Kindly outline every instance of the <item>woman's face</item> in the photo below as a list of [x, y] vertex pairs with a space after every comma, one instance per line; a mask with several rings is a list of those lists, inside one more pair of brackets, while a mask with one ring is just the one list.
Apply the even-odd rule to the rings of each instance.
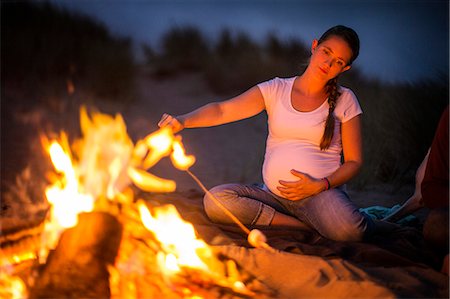
[[336, 36], [332, 36], [319, 44], [317, 40], [314, 40], [312, 44], [312, 54], [309, 67], [312, 67], [316, 74], [327, 81], [334, 78], [351, 67], [348, 63], [350, 61], [352, 54], [352, 50], [344, 40]]

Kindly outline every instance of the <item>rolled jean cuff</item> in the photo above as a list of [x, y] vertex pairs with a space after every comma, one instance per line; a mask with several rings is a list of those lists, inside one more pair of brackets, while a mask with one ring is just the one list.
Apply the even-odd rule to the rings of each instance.
[[275, 213], [275, 209], [267, 205], [263, 204], [261, 204], [260, 209], [260, 211], [258, 215], [254, 220], [252, 224], [252, 225], [256, 225], [269, 226], [271, 223]]

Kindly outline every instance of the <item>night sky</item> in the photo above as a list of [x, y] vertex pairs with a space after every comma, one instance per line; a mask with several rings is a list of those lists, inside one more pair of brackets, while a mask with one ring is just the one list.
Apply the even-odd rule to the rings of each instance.
[[245, 32], [258, 42], [263, 41], [269, 32], [274, 33], [281, 39], [295, 38], [309, 45], [314, 38], [318, 38], [326, 29], [337, 24], [349, 26], [357, 31], [361, 40], [361, 50], [359, 58], [354, 64], [367, 76], [390, 82], [413, 82], [425, 79], [432, 79], [443, 73], [448, 75], [449, 65], [449, 12], [448, 1], [424, 0], [419, 1], [405, 0], [387, 1], [365, 0], [299, 0], [295, 1], [255, 0], [214, 0], [118, 1], [79, 1], [59, 0], [53, 2], [66, 8], [93, 16], [103, 23], [115, 34], [132, 37], [137, 49], [144, 42], [157, 49], [162, 34], [172, 27], [190, 25], [196, 27], [209, 38], [213, 40], [224, 27], [234, 32]]

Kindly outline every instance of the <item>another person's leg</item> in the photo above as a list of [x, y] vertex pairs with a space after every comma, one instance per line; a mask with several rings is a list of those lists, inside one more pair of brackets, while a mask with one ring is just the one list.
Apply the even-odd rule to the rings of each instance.
[[448, 274], [449, 263], [448, 259], [449, 247], [449, 213], [448, 209], [432, 209], [428, 215], [424, 223], [423, 228], [423, 235], [425, 240], [433, 249], [440, 257], [443, 257], [442, 272]]
[[432, 247], [438, 252], [442, 254], [448, 253], [449, 249], [449, 214], [448, 210], [444, 209], [431, 209], [424, 223], [423, 228], [423, 233], [424, 237], [428, 244]]

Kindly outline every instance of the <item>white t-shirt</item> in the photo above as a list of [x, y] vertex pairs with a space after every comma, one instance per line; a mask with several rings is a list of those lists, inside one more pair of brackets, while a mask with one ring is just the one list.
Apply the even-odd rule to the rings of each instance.
[[291, 95], [295, 77], [291, 78], [277, 78], [258, 84], [264, 98], [268, 119], [269, 134], [268, 135], [262, 176], [265, 184], [271, 192], [280, 195], [276, 187], [280, 185], [278, 180], [295, 181], [299, 179], [289, 172], [294, 169], [307, 174], [315, 178], [322, 178], [331, 174], [340, 167], [342, 147], [340, 129], [342, 124], [363, 112], [354, 93], [348, 88], [340, 87], [341, 96], [338, 98], [335, 110], [335, 130], [330, 147], [322, 151], [319, 146], [324, 131], [325, 123], [328, 114], [329, 106], [326, 100], [315, 110], [308, 112], [299, 112], [292, 107]]

